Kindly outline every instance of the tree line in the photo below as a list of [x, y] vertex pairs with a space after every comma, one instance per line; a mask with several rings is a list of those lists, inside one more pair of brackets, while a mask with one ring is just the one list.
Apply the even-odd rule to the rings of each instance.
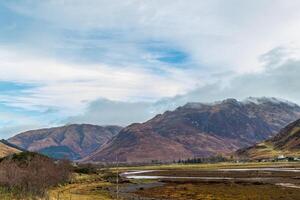
[[213, 163], [224, 162], [229, 161], [229, 159], [224, 157], [221, 155], [216, 155], [218, 156], [205, 157], [195, 158], [181, 159], [177, 161], [176, 162], [180, 164], [190, 164], [207, 163]]

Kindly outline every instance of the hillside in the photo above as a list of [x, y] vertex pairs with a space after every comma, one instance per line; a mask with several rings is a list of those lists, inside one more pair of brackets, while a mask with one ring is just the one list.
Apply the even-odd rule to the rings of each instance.
[[11, 146], [7, 144], [1, 140], [0, 143], [0, 158], [7, 156], [11, 154], [18, 153], [22, 151], [18, 149], [13, 147], [14, 146]]
[[152, 119], [144, 123], [139, 123], [133, 124], [125, 128], [111, 141], [90, 155], [84, 158], [83, 161], [88, 162], [111, 162], [116, 160], [116, 156], [121, 162], [148, 162], [155, 160], [169, 161], [186, 158], [197, 157], [204, 157], [219, 154], [224, 154], [232, 152], [242, 147], [248, 146], [271, 137], [283, 127], [289, 123], [300, 117], [300, 107], [292, 103], [272, 98], [250, 98], [245, 101], [241, 102], [234, 99], [229, 99], [211, 104], [195, 103], [189, 103], [172, 111], [168, 111], [161, 115], [158, 115]]
[[88, 155], [100, 147], [107, 142], [118, 133], [121, 129], [121, 127], [115, 126], [100, 126], [85, 124], [73, 124], [60, 127], [51, 128], [36, 130], [28, 131], [17, 135], [7, 140], [10, 141], [9, 142], [27, 150], [32, 151], [39, 152], [55, 158], [68, 158], [74, 160], [79, 159], [83, 157]]
[[300, 120], [298, 120], [283, 128], [277, 135], [270, 139], [263, 142], [257, 144], [251, 147], [237, 151], [236, 155], [241, 158], [254, 159], [261, 159], [272, 158], [277, 157], [281, 155], [288, 156], [300, 156]]

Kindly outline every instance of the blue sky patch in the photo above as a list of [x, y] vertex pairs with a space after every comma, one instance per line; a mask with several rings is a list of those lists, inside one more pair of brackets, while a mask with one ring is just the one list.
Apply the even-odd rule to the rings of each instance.
[[188, 55], [186, 53], [172, 49], [165, 49], [167, 50], [163, 50], [160, 52], [161, 54], [160, 58], [159, 56], [158, 59], [159, 61], [174, 64], [178, 64], [186, 62], [188, 58]]
[[0, 93], [3, 94], [11, 93], [16, 92], [21, 92], [26, 90], [29, 89], [36, 87], [36, 86], [29, 84], [18, 83], [14, 82], [0, 81]]
[[10, 8], [6, 7], [5, 3], [1, 2], [0, 3], [0, 42], [4, 43], [7, 42], [23, 42], [24, 38], [28, 37], [34, 28], [39, 26], [37, 23], [37, 21], [33, 19], [19, 14], [11, 10]]
[[181, 65], [189, 61], [189, 57], [188, 53], [185, 52], [178, 48], [172, 47], [172, 45], [169, 45], [163, 42], [159, 42], [153, 41], [147, 44], [145, 44], [145, 50], [150, 53], [153, 57], [155, 59], [160, 62], [161, 62], [174, 65], [175, 64]]

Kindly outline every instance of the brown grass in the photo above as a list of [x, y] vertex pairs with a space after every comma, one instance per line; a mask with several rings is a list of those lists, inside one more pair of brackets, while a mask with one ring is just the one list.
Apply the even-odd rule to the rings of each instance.
[[264, 200], [292, 200], [299, 199], [300, 195], [300, 189], [285, 188], [268, 184], [264, 184], [258, 185], [250, 183], [209, 183], [170, 183], [164, 186], [153, 188], [136, 192], [140, 197], [146, 197], [164, 199], [180, 200], [184, 199], [203, 200]]
[[0, 158], [3, 157], [4, 157], [11, 154], [16, 153], [22, 152], [16, 149], [6, 145], [1, 142], [0, 143]]

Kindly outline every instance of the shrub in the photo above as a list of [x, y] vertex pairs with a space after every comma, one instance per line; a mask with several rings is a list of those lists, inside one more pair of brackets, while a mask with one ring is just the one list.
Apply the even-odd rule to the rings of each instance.
[[27, 152], [24, 152], [19, 154], [8, 157], [2, 160], [0, 164], [0, 186], [8, 188], [8, 190], [13, 191], [18, 191], [19, 194], [40, 197], [45, 195], [48, 188], [69, 181], [71, 173], [70, 172], [70, 166], [69, 162], [64, 160], [56, 161], [49, 158], [40, 154]]
[[90, 164], [79, 164], [78, 166], [74, 168], [74, 172], [81, 174], [95, 174], [97, 173], [97, 169], [98, 169], [96, 165]]

